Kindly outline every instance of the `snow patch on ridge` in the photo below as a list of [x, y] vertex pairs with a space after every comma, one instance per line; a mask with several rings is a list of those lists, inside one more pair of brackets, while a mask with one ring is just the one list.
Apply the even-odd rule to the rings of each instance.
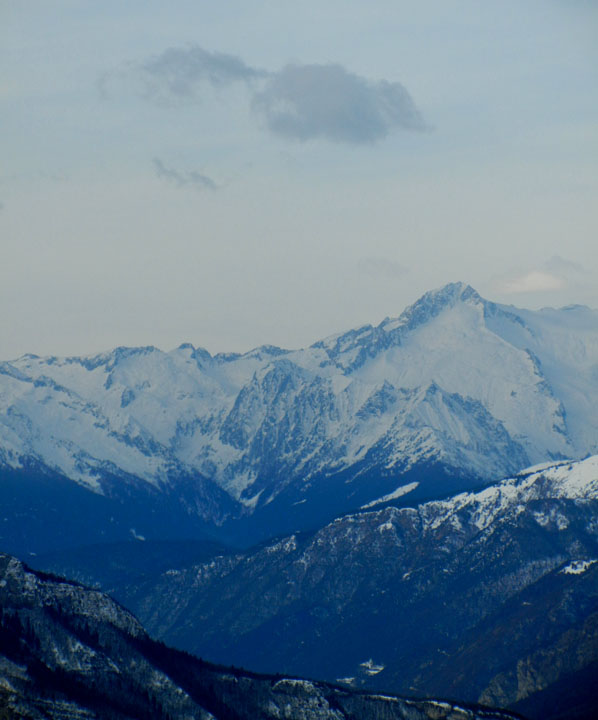
[[413, 491], [419, 486], [419, 482], [413, 482], [399, 487], [394, 491], [362, 506], [361, 509], [365, 509], [373, 507], [376, 505], [397, 499]]
[[578, 575], [583, 573], [589, 569], [593, 565], [598, 562], [595, 558], [591, 560], [581, 560], [573, 561], [563, 568], [560, 572], [564, 574], [569, 574]]

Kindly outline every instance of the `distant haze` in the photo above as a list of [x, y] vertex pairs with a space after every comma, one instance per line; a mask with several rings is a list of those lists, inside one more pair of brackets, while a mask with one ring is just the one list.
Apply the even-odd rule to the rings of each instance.
[[347, 328], [393, 316], [427, 290], [460, 279], [491, 300], [532, 308], [578, 303], [598, 307], [598, 170], [598, 4], [560, 0], [491, 3], [457, 0], [286, 3], [191, 0], [87, 3], [77, 0], [30, 4], [7, 0], [0, 10], [0, 58], [2, 65], [0, 163], [0, 360], [28, 352], [63, 355], [93, 353], [119, 345], [155, 345], [167, 350], [187, 341], [213, 351], [246, 350], [264, 343], [297, 348]]

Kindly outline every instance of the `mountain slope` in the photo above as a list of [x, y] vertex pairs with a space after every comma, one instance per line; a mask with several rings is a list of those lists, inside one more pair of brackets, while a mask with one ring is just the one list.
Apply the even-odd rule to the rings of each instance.
[[0, 717], [9, 720], [20, 718], [66, 720], [89, 718], [108, 720], [158, 719], [239, 720], [250, 718], [301, 720], [429, 720], [509, 719], [509, 714], [445, 702], [408, 700], [389, 695], [371, 695], [349, 692], [326, 684], [279, 676], [264, 677], [229, 668], [219, 668], [152, 641], [133, 616], [105, 595], [57, 578], [35, 573], [10, 556], [0, 554]]
[[[468, 286], [456, 283], [426, 294], [399, 317], [326, 339], [304, 350], [288, 351], [266, 346], [242, 355], [215, 355], [186, 344], [167, 354], [154, 348], [121, 348], [95, 357], [47, 358], [28, 356], [0, 364], [0, 467], [25, 479], [32, 466], [40, 473], [60, 475], [106, 497], [129, 501], [132, 496], [180, 498], [181, 517], [194, 519], [204, 531], [243, 518], [239, 539], [256, 539], [264, 525], [270, 534], [314, 526], [410, 483], [412, 500], [438, 496], [513, 473], [530, 464], [558, 458], [579, 458], [598, 450], [598, 313], [581, 307], [531, 312], [489, 303]], [[150, 536], [151, 522], [135, 531]]]
[[[173, 567], [156, 577], [112, 587], [113, 593], [134, 610], [154, 633], [173, 644], [223, 662], [294, 673], [312, 673], [330, 680], [342, 679], [374, 689], [393, 687], [405, 693], [442, 695], [520, 709], [531, 717], [549, 718], [559, 705], [566, 707], [561, 717], [589, 717], [581, 699], [591, 698], [598, 653], [598, 455], [582, 462], [532, 469], [494, 486], [413, 507], [396, 508], [382, 501], [380, 508], [342, 517], [313, 534], [289, 536], [242, 554], [221, 554], [187, 567]], [[73, 566], [57, 567], [63, 571], [76, 572]]]

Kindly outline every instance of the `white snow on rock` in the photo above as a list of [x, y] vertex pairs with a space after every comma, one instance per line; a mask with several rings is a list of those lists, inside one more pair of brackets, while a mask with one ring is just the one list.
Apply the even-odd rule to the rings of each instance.
[[[446, 500], [426, 502], [416, 507], [369, 509], [354, 515], [348, 515], [338, 519], [331, 524], [357, 522], [360, 517], [374, 516], [380, 520], [379, 531], [389, 530], [402, 514], [413, 514], [421, 520], [423, 533], [434, 532], [447, 523], [458, 529], [462, 523], [460, 519], [461, 514], [481, 532], [490, 527], [499, 517], [522, 514], [530, 501], [551, 499], [598, 500], [598, 454], [574, 463], [558, 463], [536, 472], [523, 471], [515, 477], [504, 480], [478, 491], [459, 493]], [[547, 512], [532, 511], [532, 517], [543, 527], [551, 526], [558, 530], [565, 530], [569, 521], [554, 508]], [[408, 578], [410, 573], [406, 573], [404, 579]]]
[[385, 668], [384, 664], [375, 663], [371, 658], [366, 661], [360, 663], [359, 667], [368, 675], [372, 676], [380, 673]]
[[336, 681], [338, 683], [347, 685], [351, 686], [355, 685], [356, 679], [354, 676], [350, 676], [352, 677], [347, 677], [337, 678]]
[[580, 560], [574, 561], [570, 563], [561, 570], [562, 573], [567, 574], [571, 574], [575, 575], [582, 574], [598, 561], [595, 559], [590, 560]]
[[[214, 355], [188, 344], [166, 353], [154, 347], [116, 349], [96, 356], [63, 358], [27, 356], [0, 364], [0, 463], [16, 468], [37, 461], [100, 493], [106, 475], [125, 483], [132, 478], [160, 487], [179, 475], [199, 473], [215, 481], [250, 512], [273, 499], [290, 481], [303, 482], [357, 465], [401, 473], [421, 463], [437, 463], [487, 479], [515, 475], [523, 467], [562, 458], [578, 459], [598, 452], [598, 312], [579, 306], [531, 311], [490, 303], [461, 282], [425, 294], [397, 318], [330, 337], [306, 349], [291, 351], [265, 346], [241, 355]], [[399, 497], [410, 484], [364, 504], [365, 508]], [[568, 464], [529, 470], [557, 474]]]
[[362, 509], [372, 508], [376, 505], [397, 499], [411, 492], [420, 485], [418, 482], [413, 482], [405, 485], [401, 486], [394, 491], [362, 506]]

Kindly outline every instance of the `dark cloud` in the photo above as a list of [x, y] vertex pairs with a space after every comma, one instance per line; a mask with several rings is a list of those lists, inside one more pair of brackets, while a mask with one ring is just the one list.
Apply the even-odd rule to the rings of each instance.
[[199, 46], [194, 45], [186, 48], [170, 48], [142, 64], [140, 68], [146, 85], [145, 90], [146, 94], [157, 98], [173, 100], [196, 96], [200, 91], [203, 84], [207, 83], [217, 88], [237, 82], [248, 82], [265, 76], [266, 72], [248, 66], [238, 57], [227, 54], [207, 51]]
[[254, 95], [253, 108], [263, 115], [269, 128], [273, 133], [286, 137], [303, 140], [319, 137], [334, 141], [354, 143], [370, 143], [385, 138], [393, 129], [424, 130], [426, 126], [421, 115], [407, 91], [400, 83], [383, 81], [373, 82], [349, 72], [340, 65], [288, 65], [281, 71], [271, 76], [264, 90]]
[[165, 179], [181, 187], [192, 185], [198, 188], [212, 190], [217, 190], [218, 186], [213, 179], [196, 171], [181, 172], [171, 168], [166, 167], [162, 161], [158, 158], [154, 158], [153, 162], [156, 173], [158, 177]]

